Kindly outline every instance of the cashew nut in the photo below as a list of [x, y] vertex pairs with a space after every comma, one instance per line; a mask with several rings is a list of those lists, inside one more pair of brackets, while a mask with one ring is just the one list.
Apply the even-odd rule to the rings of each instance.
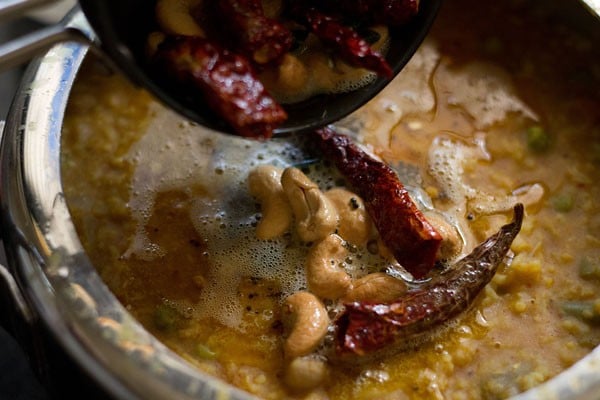
[[297, 168], [290, 167], [285, 169], [282, 175], [281, 183], [289, 201], [294, 215], [296, 219], [296, 230], [301, 240], [308, 242], [320, 240], [334, 232], [338, 224], [338, 214], [331, 202], [320, 190], [316, 184]]
[[339, 236], [335, 234], [331, 234], [324, 239], [313, 246], [308, 253], [306, 264], [306, 276], [309, 290], [320, 298], [333, 299], [337, 299], [345, 295], [348, 290], [352, 287], [352, 281], [350, 277], [340, 264], [341, 264], [346, 256], [347, 252], [343, 245], [343, 239]]
[[407, 291], [407, 286], [405, 282], [381, 272], [375, 272], [354, 281], [353, 287], [343, 299], [350, 302], [355, 301], [389, 302], [397, 299]]
[[283, 57], [277, 70], [276, 85], [277, 90], [280, 97], [290, 96], [290, 93], [297, 93], [302, 92], [305, 88], [309, 79], [309, 71], [301, 60], [296, 56], [287, 52]]
[[342, 188], [334, 188], [324, 193], [327, 197], [335, 206], [339, 216], [339, 223], [337, 232], [342, 238], [351, 243], [358, 246], [366, 244], [370, 237], [373, 231], [373, 226], [370, 217], [365, 208], [363, 200], [354, 193]]
[[283, 321], [285, 325], [289, 327], [289, 334], [284, 343], [284, 353], [289, 358], [294, 358], [304, 356], [314, 351], [319, 345], [325, 336], [327, 332], [330, 321], [326, 310], [324, 306], [313, 294], [306, 292], [296, 292], [285, 299], [283, 307]]
[[430, 224], [438, 231], [442, 237], [442, 241], [438, 253], [437, 258], [443, 260], [447, 260], [459, 254], [463, 247], [463, 240], [456, 227], [450, 224], [442, 215], [428, 211], [425, 215]]
[[309, 356], [305, 357], [299, 357], [294, 359], [287, 365], [284, 376], [284, 381], [288, 387], [296, 391], [305, 391], [313, 389], [321, 385], [326, 378], [328, 373], [327, 366], [324, 360], [314, 357]]
[[200, 26], [194, 17], [195, 12], [202, 6], [202, 0], [157, 0], [155, 11], [157, 22], [163, 31], [168, 34], [205, 37], [204, 29]]
[[257, 226], [256, 230], [256, 234], [259, 239], [264, 240], [271, 239], [281, 235], [289, 229], [292, 221], [292, 211], [281, 184], [282, 169], [269, 165], [262, 165], [252, 170], [249, 174], [248, 179], [249, 191], [261, 204], [262, 217]]

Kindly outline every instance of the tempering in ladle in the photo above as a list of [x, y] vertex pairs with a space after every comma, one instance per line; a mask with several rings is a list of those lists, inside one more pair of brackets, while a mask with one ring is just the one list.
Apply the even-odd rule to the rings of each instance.
[[[157, 19], [156, 8], [141, 0], [111, 1], [80, 0], [81, 6], [99, 38], [101, 47], [130, 78], [148, 89], [167, 105], [195, 122], [218, 130], [256, 137], [267, 137], [291, 132], [311, 130], [338, 120], [352, 112], [377, 94], [409, 60], [424, 38], [438, 10], [441, 0], [346, 2], [281, 1], [276, 16], [268, 16], [268, 9], [263, 10], [260, 1], [228, 1], [211, 3], [198, 1], [176, 2], [198, 6], [190, 12], [195, 13], [203, 31], [195, 36], [166, 32]], [[321, 93], [301, 100], [279, 105], [263, 89], [262, 78], [292, 55], [296, 56], [306, 44], [306, 40], [318, 40], [325, 50], [346, 63], [373, 71], [369, 83], [357, 89], [333, 94]], [[236, 86], [225, 90], [216, 81], [223, 79], [222, 70], [203, 69], [203, 77], [192, 78], [200, 66], [198, 59], [185, 66], [180, 63], [193, 53], [195, 57], [204, 56], [231, 72], [233, 64], [238, 68]], [[389, 34], [385, 49], [380, 53], [370, 49], [365, 27], [383, 26]], [[155, 32], [162, 32], [166, 43], [158, 46], [157, 53], [149, 56], [149, 39]], [[157, 54], [159, 62], [170, 60], [165, 70], [152, 64]], [[165, 78], [167, 71], [183, 79], [183, 84], [175, 84], [173, 79]], [[308, 75], [319, 76], [323, 72], [311, 70], [309, 64]], [[262, 79], [248, 81], [253, 72]], [[359, 4], [368, 4], [368, 10], [360, 9]]]

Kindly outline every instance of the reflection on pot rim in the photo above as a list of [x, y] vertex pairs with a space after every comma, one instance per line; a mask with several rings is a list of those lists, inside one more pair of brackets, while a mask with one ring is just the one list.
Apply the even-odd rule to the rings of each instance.
[[[26, 248], [15, 235], [9, 241], [14, 247], [12, 257], [20, 263], [15, 269], [21, 284], [28, 288], [26, 294], [42, 313], [42, 317], [54, 322], [59, 333], [64, 331], [64, 326], [75, 328], [78, 337], [64, 338], [66, 348], [88, 369], [100, 368], [112, 372], [103, 375], [107, 385], [111, 380], [122, 381], [115, 376], [123, 374], [146, 384], [148, 379], [147, 374], [156, 378], [156, 386], [148, 385], [148, 393], [168, 395], [171, 390], [184, 391], [192, 397], [205, 390], [231, 392], [233, 397], [245, 396], [194, 370], [146, 333], [120, 305], [96, 275], [82, 249], [69, 217], [59, 183], [58, 147], [62, 117], [68, 91], [60, 80], [48, 79], [41, 81], [52, 69], [48, 65], [73, 66], [65, 80], [69, 86], [85, 50], [69, 45], [54, 50], [36, 69], [31, 69], [27, 78], [32, 85], [49, 90], [21, 94], [7, 127], [7, 135], [12, 139], [4, 141], [2, 151], [2, 171], [9, 171], [15, 159], [21, 173], [9, 176], [7, 172], [2, 173], [2, 192], [10, 194], [2, 199], [5, 218], [28, 242]], [[594, 380], [597, 373], [598, 348], [564, 374], [518, 398], [540, 398], [551, 392], [561, 398], [567, 393], [593, 392], [599, 385]], [[57, 110], [45, 120], [33, 120], [40, 113], [47, 114], [49, 102], [57, 105]], [[58, 226], [63, 231], [59, 234], [47, 233], [50, 225]], [[37, 265], [36, 257], [29, 256], [28, 250], [38, 255], [42, 265]], [[24, 134], [18, 129], [22, 118], [26, 128]], [[18, 144], [31, 153], [21, 154]], [[210, 382], [208, 390], [200, 381]], [[29, 205], [31, 212], [23, 209], [22, 205]], [[90, 352], [97, 361], [89, 361]], [[93, 343], [95, 348], [91, 350], [86, 344]], [[576, 386], [581, 382], [588, 387]]]

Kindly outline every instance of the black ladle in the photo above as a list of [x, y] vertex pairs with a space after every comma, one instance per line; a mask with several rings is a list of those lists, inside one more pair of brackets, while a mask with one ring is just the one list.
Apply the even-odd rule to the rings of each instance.
[[[101, 48], [129, 78], [137, 84], [146, 88], [164, 103], [184, 116], [202, 125], [223, 131], [231, 131], [208, 107], [199, 107], [197, 102], [177, 91], [174, 85], [157, 81], [150, 76], [145, 68], [145, 46], [148, 33], [157, 29], [155, 25], [154, 8], [148, 0], [79, 0], [83, 10], [99, 39]], [[274, 131], [275, 135], [314, 129], [341, 119], [367, 102], [389, 83], [389, 79], [379, 78], [372, 83], [352, 92], [332, 95], [319, 95], [302, 102], [284, 106], [289, 115], [287, 121]], [[421, 0], [419, 14], [407, 24], [390, 32], [391, 42], [386, 58], [396, 75], [406, 65], [425, 37], [436, 16], [442, 0]]]

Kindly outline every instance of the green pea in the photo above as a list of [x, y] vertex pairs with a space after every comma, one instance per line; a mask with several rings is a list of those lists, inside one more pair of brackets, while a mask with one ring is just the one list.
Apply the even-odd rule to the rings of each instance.
[[561, 304], [561, 308], [564, 313], [571, 316], [575, 317], [585, 322], [592, 324], [600, 324], [600, 313], [598, 312], [599, 308], [597, 305], [597, 300], [588, 300], [586, 301], [566, 301]]
[[575, 204], [574, 198], [572, 194], [568, 193], [562, 193], [564, 194], [559, 194], [555, 196], [551, 199], [552, 205], [555, 210], [559, 212], [564, 213], [568, 212], [572, 210]]
[[600, 280], [600, 260], [594, 259], [590, 257], [583, 257], [579, 263], [579, 274], [581, 278], [588, 280]]
[[202, 358], [203, 359], [212, 359], [216, 358], [216, 353], [213, 351], [207, 346], [203, 344], [198, 344], [197, 349], [196, 348], [198, 357]]
[[173, 329], [176, 325], [180, 317], [179, 313], [175, 309], [164, 304], [159, 304], [156, 308], [153, 315], [153, 320], [154, 324], [159, 330], [164, 331], [169, 331]]
[[542, 153], [548, 150], [550, 146], [551, 142], [550, 136], [543, 127], [537, 125], [529, 127], [526, 131], [527, 141], [528, 148], [532, 151], [536, 153]]

